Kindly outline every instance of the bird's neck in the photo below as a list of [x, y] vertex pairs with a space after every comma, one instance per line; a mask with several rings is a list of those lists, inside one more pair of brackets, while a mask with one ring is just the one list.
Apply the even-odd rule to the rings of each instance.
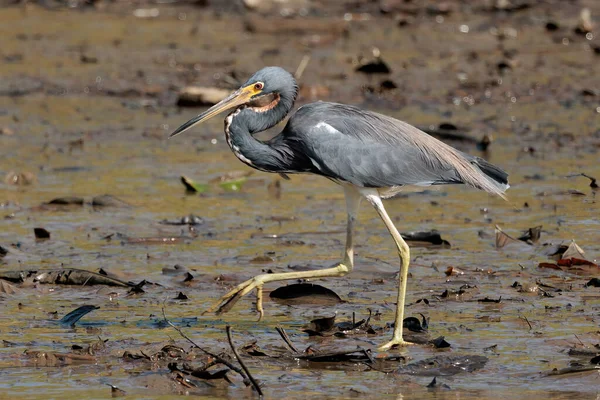
[[[232, 151], [240, 161], [256, 169], [267, 172], [285, 172], [287, 163], [286, 158], [286, 152], [274, 145], [263, 142], [255, 138], [252, 134], [268, 129], [285, 117], [287, 110], [281, 117], [277, 114], [268, 116], [263, 114], [275, 112], [277, 111], [274, 109], [260, 113], [254, 111], [250, 108], [242, 107], [236, 110], [227, 117], [225, 121], [225, 131], [227, 142]], [[277, 121], [269, 125], [263, 121]]]

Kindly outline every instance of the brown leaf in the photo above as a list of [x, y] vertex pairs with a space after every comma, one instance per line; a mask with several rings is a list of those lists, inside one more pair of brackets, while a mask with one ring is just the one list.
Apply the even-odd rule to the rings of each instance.
[[529, 244], [537, 243], [539, 241], [541, 234], [542, 226], [540, 225], [529, 229], [521, 236], [517, 239], [526, 242]]
[[15, 294], [19, 292], [19, 289], [15, 286], [8, 282], [4, 280], [0, 279], [0, 294], [8, 294], [10, 295]]
[[593, 266], [598, 267], [598, 265], [590, 261], [573, 257], [569, 258], [563, 258], [559, 260], [558, 260], [557, 264], [560, 266], [564, 266], [568, 267], [575, 266], [582, 266], [580, 265]]
[[516, 242], [518, 240], [506, 234], [500, 227], [496, 225], [495, 230], [496, 238], [495, 242], [496, 248], [502, 248], [504, 247], [508, 244], [512, 242]]
[[561, 270], [561, 269], [557, 264], [551, 263], [543, 262], [538, 264], [538, 268], [546, 268], [550, 269]]
[[303, 331], [309, 334], [309, 336], [322, 335], [332, 331], [334, 327], [335, 323], [335, 315], [331, 317], [313, 319], [310, 323]]
[[455, 267], [449, 266], [445, 272], [446, 276], [453, 276], [460, 275], [464, 275], [465, 272]]

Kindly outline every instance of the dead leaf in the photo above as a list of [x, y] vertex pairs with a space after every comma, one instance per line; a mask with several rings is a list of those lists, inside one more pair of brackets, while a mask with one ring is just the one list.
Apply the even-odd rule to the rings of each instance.
[[104, 195], [96, 196], [92, 198], [91, 205], [95, 207], [109, 207], [124, 208], [131, 207], [131, 205], [122, 200], [121, 200], [116, 197], [111, 195], [106, 194]]
[[464, 271], [459, 269], [451, 266], [447, 268], [445, 272], [446, 276], [451, 276], [464, 275], [465, 273]]
[[50, 232], [43, 228], [41, 228], [37, 227], [39, 228], [34, 228], [34, 234], [36, 239], [41, 240], [50, 239]]
[[574, 239], [569, 245], [562, 255], [560, 255], [560, 259], [576, 258], [581, 259], [585, 259], [585, 252], [575, 243]]
[[542, 262], [538, 264], [538, 268], [545, 268], [550, 269], [561, 270], [561, 269], [557, 264], [545, 262]]
[[19, 293], [20, 290], [16, 287], [10, 283], [4, 280], [0, 279], [0, 294], [6, 294], [10, 295]]
[[336, 293], [331, 290], [320, 285], [308, 283], [302, 283], [298, 284], [293, 284], [277, 288], [270, 293], [270, 298], [275, 299], [280, 303], [288, 305], [305, 304], [332, 305], [342, 303], [343, 301]]
[[521, 236], [517, 239], [523, 241], [529, 244], [533, 244], [538, 242], [540, 238], [541, 235], [542, 225], [531, 228], [530, 228]]
[[302, 330], [310, 335], [308, 336], [313, 336], [317, 335], [322, 336], [326, 336], [328, 333], [333, 335], [333, 331], [335, 326], [335, 315], [331, 317], [320, 318], [314, 319], [310, 322], [309, 326]]
[[83, 205], [85, 200], [81, 197], [69, 196], [65, 197], [62, 197], [53, 199], [45, 204], [50, 205]]
[[407, 232], [401, 233], [402, 238], [406, 241], [411, 242], [411, 247], [419, 247], [440, 246], [444, 248], [450, 248], [451, 246], [449, 242], [441, 238], [440, 233], [436, 230], [430, 230], [432, 231], [416, 232]]
[[126, 392], [123, 390], [115, 386], [111, 385], [109, 385], [111, 388], [111, 397], [115, 398], [120, 397], [126, 396]]
[[575, 266], [583, 266], [581, 265], [592, 266], [597, 267], [598, 265], [590, 261], [573, 257], [569, 258], [563, 258], [559, 260], [558, 259], [557, 265], [560, 266], [564, 266], [568, 267]]
[[22, 283], [26, 281], [32, 281], [41, 284], [52, 284], [75, 285], [80, 286], [99, 285], [118, 286], [127, 287], [134, 286], [134, 284], [97, 273], [79, 269], [71, 268], [51, 270], [28, 270], [8, 271], [0, 272], [0, 278], [15, 283]]
[[66, 315], [59, 321], [60, 324], [66, 326], [74, 326], [82, 317], [95, 310], [101, 308], [94, 305], [85, 305], [77, 308]]
[[30, 172], [21, 172], [10, 171], [6, 175], [4, 180], [6, 184], [20, 186], [30, 185], [36, 182], [37, 180], [36, 176]]
[[587, 282], [585, 286], [588, 287], [592, 286], [593, 287], [600, 287], [600, 279], [598, 278], [592, 278], [591, 280]]
[[497, 224], [495, 227], [495, 231], [496, 237], [495, 242], [496, 248], [502, 248], [506, 246], [508, 244], [513, 242], [517, 242], [517, 239], [514, 238], [505, 233]]

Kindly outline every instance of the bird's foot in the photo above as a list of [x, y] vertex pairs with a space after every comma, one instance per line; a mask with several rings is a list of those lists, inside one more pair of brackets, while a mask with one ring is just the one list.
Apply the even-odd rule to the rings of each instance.
[[261, 320], [264, 314], [262, 303], [263, 295], [262, 291], [265, 278], [269, 275], [265, 274], [257, 276], [242, 283], [220, 298], [218, 302], [202, 314], [215, 312], [217, 314], [225, 313], [231, 309], [237, 302], [241, 298], [249, 293], [256, 288], [257, 292], [256, 310], [259, 314], [259, 321]]
[[405, 341], [402, 337], [398, 337], [400, 338], [394, 338], [390, 341], [378, 347], [379, 352], [380, 351], [385, 351], [398, 347], [404, 347], [415, 344], [410, 342]]

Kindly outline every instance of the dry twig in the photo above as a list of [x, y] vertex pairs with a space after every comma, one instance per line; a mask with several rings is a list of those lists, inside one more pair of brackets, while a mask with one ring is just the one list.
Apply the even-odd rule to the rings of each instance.
[[211, 352], [201, 347], [188, 337], [182, 330], [167, 319], [165, 312], [164, 305], [162, 309], [163, 316], [167, 324], [174, 328], [180, 335], [195, 347], [207, 355], [214, 358], [214, 359], [223, 364], [240, 375], [244, 381], [248, 381], [248, 377], [244, 372], [244, 371], [218, 355]]
[[295, 347], [289, 338], [289, 337], [286, 332], [282, 327], [278, 326], [276, 328], [277, 331], [280, 335], [289, 348], [295, 353], [299, 353], [299, 351]]
[[232, 340], [231, 331], [231, 326], [227, 325], [226, 330], [227, 335], [230, 346], [234, 354], [240, 365], [245, 372], [252, 385], [261, 398], [263, 397], [263, 393], [260, 387], [257, 382], [253, 377], [245, 364], [235, 348], [234, 344]]

